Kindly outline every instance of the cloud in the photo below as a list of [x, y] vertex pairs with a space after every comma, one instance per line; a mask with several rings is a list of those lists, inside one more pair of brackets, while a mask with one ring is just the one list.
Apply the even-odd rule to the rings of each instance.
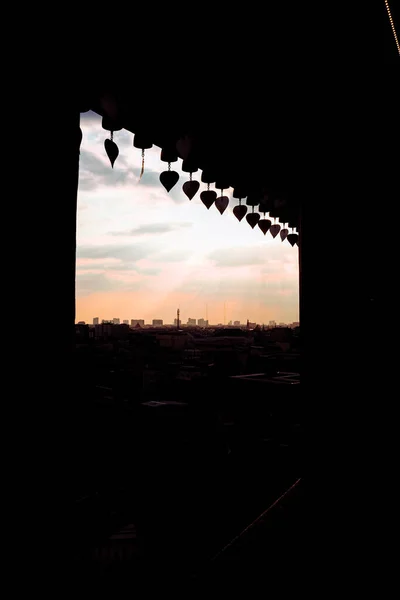
[[181, 203], [188, 201], [187, 197], [183, 194], [182, 187], [183, 183], [180, 179], [178, 182], [172, 189], [169, 193], [169, 195], [176, 204], [183, 204]]
[[120, 291], [127, 292], [144, 290], [143, 279], [137, 278], [133, 278], [129, 279], [123, 276], [119, 277], [116, 273], [113, 277], [107, 275], [107, 273], [88, 272], [88, 271], [80, 273], [78, 270], [76, 278], [76, 286], [77, 296], [81, 297], [100, 292], [116, 292]]
[[159, 173], [149, 168], [145, 167], [145, 169], [142, 178], [139, 180], [141, 168], [137, 167], [132, 167], [132, 171], [137, 178], [137, 184], [140, 186], [155, 187], [162, 186], [162, 185], [159, 179]]
[[214, 262], [217, 267], [231, 267], [265, 264], [265, 258], [260, 247], [234, 247], [232, 248], [226, 248], [215, 250], [208, 255], [208, 258]]
[[[141, 168], [135, 166], [131, 166], [121, 152], [118, 156], [112, 168], [104, 149], [104, 159], [102, 159], [92, 152], [81, 148], [80, 157], [79, 184], [80, 190], [88, 191], [102, 187], [111, 187], [132, 185], [144, 187], [164, 189], [159, 179], [159, 173], [149, 168], [145, 168], [142, 178], [139, 180]], [[181, 197], [171, 196], [175, 202], [181, 202]]]
[[143, 268], [132, 262], [127, 262], [122, 261], [111, 265], [107, 265], [106, 270], [109, 271], [115, 271], [121, 273], [127, 273], [134, 272], [141, 275], [148, 276], [154, 276], [158, 275], [162, 273], [162, 269], [158, 268]]
[[156, 268], [141, 268], [137, 271], [140, 273], [144, 275], [151, 276], [155, 276], [160, 274], [161, 272], [162, 274], [162, 269]]
[[175, 231], [192, 226], [191, 222], [182, 222], [180, 223], [152, 223], [141, 225], [135, 228], [126, 231], [122, 231], [112, 232], [111, 235], [118, 236], [137, 236], [151, 234], [160, 234]]
[[117, 281], [111, 280], [103, 273], [86, 273], [81, 274], [77, 271], [76, 283], [77, 295], [82, 296], [86, 296], [95, 292], [115, 291], [123, 287], [121, 283]]
[[133, 134], [124, 129], [114, 133], [114, 140], [117, 144], [119, 148], [124, 147], [129, 147], [129, 148], [133, 146]]
[[[87, 150], [81, 149], [80, 155], [79, 188], [82, 190], [91, 190], [105, 186], [118, 186], [125, 185], [130, 182], [133, 183], [135, 179], [124, 156], [119, 155], [113, 169], [104, 150], [104, 160], [102, 160], [93, 153]], [[126, 168], [121, 170], [121, 166]]]
[[[81, 170], [88, 170], [94, 175], [99, 175], [101, 176], [108, 175], [112, 169], [111, 165], [104, 149], [104, 160], [102, 160], [92, 152], [82, 149], [80, 155], [80, 164]], [[122, 156], [118, 156], [117, 160], [119, 163], [119, 165], [128, 166], [126, 159]], [[117, 166], [117, 161], [114, 165]]]
[[[80, 246], [77, 250], [77, 276], [89, 273], [106, 275], [108, 271], [111, 277], [112, 273], [124, 273], [128, 274], [133, 273], [146, 276], [154, 276], [158, 275], [162, 272], [161, 268], [148, 266], [144, 267], [137, 264], [141, 260], [155, 253], [155, 249], [144, 244], [142, 245], [137, 244], [133, 245], [125, 245]], [[99, 282], [102, 291], [109, 288], [104, 288], [105, 284], [100, 277]], [[89, 282], [96, 282], [95, 277]]]
[[179, 250], [169, 250], [157, 252], [152, 255], [152, 262], [185, 262], [191, 255], [192, 257], [193, 252], [187, 249], [183, 250], [185, 251]]
[[220, 267], [235, 267], [255, 265], [263, 265], [262, 273], [267, 273], [274, 272], [285, 269], [288, 265], [297, 265], [298, 255], [289, 248], [284, 251], [277, 241], [273, 240], [268, 245], [262, 244], [253, 246], [231, 247], [215, 250], [209, 254], [207, 258], [214, 262], [215, 266]]
[[145, 245], [133, 244], [135, 245], [112, 245], [90, 246], [79, 246], [77, 249], [77, 259], [109, 259], [114, 258], [126, 262], [134, 262], [146, 257], [154, 250]]
[[142, 267], [137, 264], [140, 260], [151, 258], [152, 263], [185, 262], [193, 253], [189, 251], [173, 250], [158, 250], [153, 244], [147, 243], [141, 244], [115, 245], [77, 246], [77, 266], [84, 269], [93, 268], [100, 268], [104, 271], [135, 271], [140, 274], [147, 275], [155, 275], [161, 272], [159, 267]]
[[181, 177], [173, 188], [168, 193], [161, 183], [160, 179], [161, 167], [159, 172], [148, 168], [145, 164], [145, 169], [142, 178], [139, 180], [141, 168], [137, 167], [132, 167], [131, 170], [133, 174], [137, 177], [137, 186], [145, 186], [149, 188], [154, 188], [162, 194], [164, 200], [166, 195], [169, 198], [176, 204], [181, 204], [187, 200], [187, 199], [182, 190], [182, 186], [184, 182]]
[[231, 300], [248, 305], [256, 303], [260, 303], [268, 307], [272, 302], [284, 306], [288, 305], [295, 306], [298, 304], [298, 282], [294, 281], [275, 281], [234, 278], [218, 279], [217, 280], [197, 279], [190, 278], [186, 280], [175, 289], [176, 294], [189, 294], [195, 299], [204, 298], [205, 301], [218, 303], [222, 299]]

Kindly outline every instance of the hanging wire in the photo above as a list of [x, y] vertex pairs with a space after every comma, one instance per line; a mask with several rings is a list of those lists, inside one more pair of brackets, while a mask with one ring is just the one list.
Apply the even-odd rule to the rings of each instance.
[[388, 0], [385, 0], [385, 4], [389, 19], [391, 27], [395, 41], [399, 55], [400, 55], [400, 46], [395, 27], [394, 22], [392, 17]]
[[144, 160], [145, 155], [145, 151], [146, 150], [142, 149], [142, 155], [141, 153], [142, 159], [142, 163], [141, 170], [139, 178], [139, 180], [141, 179], [144, 172], [144, 166], [145, 158]]

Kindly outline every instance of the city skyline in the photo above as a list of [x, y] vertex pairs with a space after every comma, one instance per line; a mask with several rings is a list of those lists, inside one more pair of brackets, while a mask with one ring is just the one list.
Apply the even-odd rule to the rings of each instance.
[[[82, 115], [83, 140], [81, 148], [78, 202], [76, 321], [92, 322], [93, 315], [104, 315], [112, 320], [117, 313], [122, 320], [131, 315], [150, 323], [154, 317], [172, 323], [178, 305], [181, 309], [181, 320], [204, 318], [211, 323], [227, 323], [231, 320], [266, 322], [295, 322], [299, 320], [298, 295], [298, 249], [268, 235], [264, 236], [259, 229], [252, 230], [245, 220], [239, 223], [231, 212], [238, 200], [232, 199], [232, 189], [223, 191], [230, 199], [229, 206], [222, 217], [214, 206], [208, 211], [201, 202], [198, 193], [191, 202], [182, 192], [182, 183], [188, 180], [188, 174], [181, 171], [181, 161], [170, 166], [180, 174], [180, 181], [168, 194], [159, 182], [159, 173], [168, 167], [160, 160], [158, 147], [146, 150], [144, 175], [139, 183], [141, 152], [132, 146], [132, 134], [119, 130], [114, 136], [120, 150], [114, 169], [110, 168], [103, 144], [109, 133], [101, 128], [101, 118], [91, 112]], [[200, 173], [194, 173], [192, 178], [200, 180]]]
[[[177, 324], [177, 318], [175, 317], [171, 320], [167, 320], [155, 318], [152, 318], [147, 321], [144, 319], [122, 319], [119, 317], [105, 318], [97, 316], [92, 318], [91, 322], [87, 322], [83, 320], [77, 322], [89, 324], [90, 325], [98, 325], [103, 323], [124, 324], [129, 324], [130, 326], [134, 326], [138, 323], [141, 325], [151, 325], [155, 321], [163, 321], [163, 325], [173, 326]], [[248, 323], [246, 322], [255, 323], [249, 318], [243, 322], [237, 319], [231, 319], [225, 323], [221, 322], [222, 321], [213, 323], [203, 317], [187, 317], [186, 319], [179, 318], [180, 325], [191, 325], [196, 326], [200, 322], [205, 322], [211, 325], [244, 326]], [[299, 325], [299, 321], [288, 322], [278, 321], [274, 319], [270, 319], [267, 323], [266, 321], [258, 322], [256, 324], [269, 326], [276, 325]]]

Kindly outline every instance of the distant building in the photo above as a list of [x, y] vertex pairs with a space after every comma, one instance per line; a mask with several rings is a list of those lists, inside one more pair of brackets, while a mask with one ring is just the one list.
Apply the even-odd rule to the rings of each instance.
[[163, 320], [161, 319], [153, 319], [152, 321], [152, 325], [155, 326], [162, 326], [163, 324]]
[[93, 320], [93, 325], [98, 325], [99, 323], [99, 317], [94, 317]]
[[188, 318], [188, 320], [187, 324], [193, 326], [197, 325], [196, 324], [196, 319], [194, 318]]
[[279, 327], [286, 327], [286, 324], [282, 322], [280, 322], [279, 325]]
[[231, 320], [228, 322], [228, 326], [232, 326], [232, 322]]
[[250, 329], [255, 329], [257, 325], [256, 322], [253, 322], [247, 321], [247, 328]]
[[130, 331], [129, 325], [125, 324], [115, 324], [111, 322], [104, 322], [101, 324], [95, 325], [95, 339], [101, 339], [105, 341], [113, 339], [127, 339], [129, 335]]
[[299, 322], [293, 322], [291, 325], [292, 328], [300, 327], [298, 326], [300, 325]]
[[209, 322], [207, 321], [209, 320], [206, 320], [202, 318], [200, 320], [199, 318], [197, 322], [198, 326], [203, 327], [208, 327]]
[[129, 325], [129, 320], [123, 320], [123, 324], [125, 324]]
[[240, 321], [234, 321], [234, 326], [239, 327], [240, 325]]
[[181, 331], [169, 333], [167, 329], [167, 333], [165, 334], [160, 332], [156, 335], [156, 339], [158, 340], [160, 347], [169, 348], [177, 350], [183, 350], [190, 342], [191, 338], [190, 334], [179, 332]]
[[131, 325], [132, 327], [136, 327], [138, 324], [141, 327], [143, 327], [145, 323], [146, 322], [142, 319], [131, 319]]
[[84, 344], [88, 342], [89, 340], [89, 327], [90, 326], [86, 325], [82, 320], [75, 325], [75, 339], [76, 343], [80, 344]]
[[270, 320], [268, 325], [270, 326], [268, 327], [274, 327], [276, 326], [276, 322], [274, 320]]
[[113, 321], [112, 321], [114, 325], [119, 325], [120, 323], [120, 319], [118, 318], [113, 318]]
[[95, 325], [95, 338], [98, 339], [108, 339], [112, 334], [112, 323], [106, 322], [104, 321], [100, 324]]

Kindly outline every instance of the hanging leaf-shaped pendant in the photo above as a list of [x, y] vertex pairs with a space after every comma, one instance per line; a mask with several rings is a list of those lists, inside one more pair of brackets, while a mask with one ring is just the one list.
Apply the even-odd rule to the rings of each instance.
[[179, 179], [179, 174], [175, 171], [165, 171], [161, 173], [159, 177], [162, 184], [168, 192], [172, 189]]
[[189, 199], [190, 200], [194, 197], [198, 190], [199, 190], [200, 184], [198, 181], [192, 180], [194, 181], [188, 181], [183, 184], [183, 191]]
[[264, 234], [265, 235], [271, 226], [271, 221], [267, 219], [262, 219], [258, 221], [258, 225], [261, 230]]
[[292, 247], [296, 243], [298, 239], [298, 235], [294, 233], [291, 233], [287, 235], [287, 239], [291, 245]]
[[212, 205], [217, 197], [217, 193], [215, 191], [211, 190], [207, 190], [202, 192], [200, 196], [201, 200], [208, 210]]
[[243, 219], [247, 212], [247, 206], [243, 205], [238, 205], [233, 208], [233, 212], [236, 217], [239, 221], [239, 222]]
[[247, 222], [248, 222], [253, 229], [260, 219], [260, 215], [261, 214], [252, 212], [246, 215], [246, 217]]
[[218, 210], [222, 216], [223, 213], [226, 209], [229, 203], [229, 198], [226, 196], [219, 196], [215, 201], [215, 205]]
[[281, 228], [282, 227], [278, 224], [273, 224], [270, 228], [270, 232], [273, 238], [275, 238], [278, 234]]
[[288, 235], [288, 229], [281, 229], [280, 234], [281, 240], [284, 241]]
[[104, 146], [107, 154], [110, 160], [113, 169], [114, 163], [119, 154], [119, 150], [118, 147], [114, 141], [110, 139], [106, 139], [104, 142]]

